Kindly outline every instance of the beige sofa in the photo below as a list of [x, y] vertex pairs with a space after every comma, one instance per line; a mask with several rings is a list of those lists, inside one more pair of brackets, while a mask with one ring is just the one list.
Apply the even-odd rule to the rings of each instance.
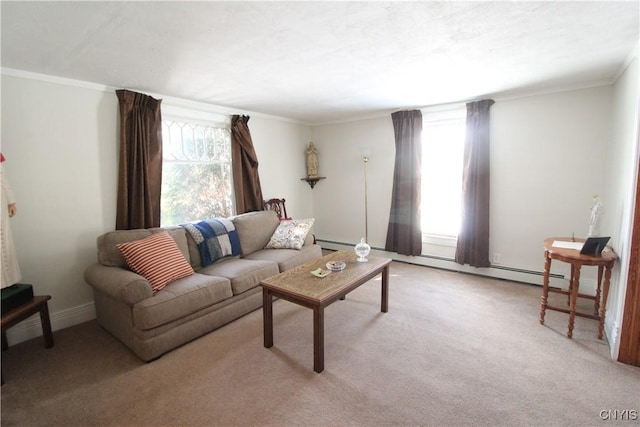
[[[202, 268], [198, 247], [192, 237], [182, 227], [113, 231], [97, 237], [98, 262], [88, 267], [85, 273], [85, 280], [93, 289], [97, 319], [99, 324], [121, 341], [143, 360], [150, 361], [173, 349], [222, 326], [262, 306], [261, 280], [322, 256], [321, 248], [313, 242], [313, 236], [309, 233], [301, 249], [263, 249], [280, 223], [274, 211], [261, 211], [243, 214], [230, 218], [236, 228], [241, 248], [241, 256], [224, 258]], [[188, 277], [176, 280], [154, 294], [148, 281], [143, 277], [130, 270], [116, 244], [138, 240], [164, 230], [168, 231], [196, 273]]]

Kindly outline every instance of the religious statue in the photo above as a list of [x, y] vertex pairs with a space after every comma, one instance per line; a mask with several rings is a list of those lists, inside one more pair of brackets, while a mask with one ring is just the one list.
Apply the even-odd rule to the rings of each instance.
[[318, 152], [313, 142], [310, 142], [308, 147], [306, 151], [306, 161], [307, 177], [318, 177], [318, 160], [317, 156]]
[[593, 196], [593, 204], [591, 208], [590, 221], [588, 237], [595, 237], [600, 235], [600, 223], [601, 217], [603, 213], [603, 207], [598, 195], [597, 194]]

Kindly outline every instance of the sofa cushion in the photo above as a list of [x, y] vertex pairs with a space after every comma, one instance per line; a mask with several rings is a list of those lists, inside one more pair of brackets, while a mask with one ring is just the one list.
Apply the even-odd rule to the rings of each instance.
[[228, 279], [195, 273], [188, 277], [176, 280], [158, 292], [152, 297], [137, 303], [133, 308], [133, 322], [136, 329], [148, 330], [192, 314], [200, 310], [225, 300], [232, 296], [231, 285]]
[[315, 260], [322, 257], [322, 250], [320, 246], [316, 244], [310, 244], [308, 245], [304, 245], [300, 250], [290, 249], [264, 249], [256, 252], [248, 256], [246, 259], [257, 260], [267, 260], [277, 262], [280, 272], [283, 272], [309, 261]]
[[153, 291], [157, 292], [173, 281], [193, 274], [194, 272], [175, 242], [166, 231], [153, 234], [143, 239], [131, 242], [117, 244], [116, 246], [122, 253], [127, 263], [132, 270], [146, 278], [150, 283]]
[[288, 220], [282, 221], [276, 229], [265, 247], [267, 249], [301, 249], [310, 230], [314, 222], [313, 218], [308, 219], [294, 220]]
[[279, 224], [278, 217], [274, 211], [257, 211], [239, 215], [231, 218], [237, 230], [240, 241], [242, 256], [245, 256], [264, 248], [269, 241], [273, 233]]
[[231, 283], [231, 287], [234, 295], [240, 294], [259, 285], [260, 281], [279, 273], [278, 263], [267, 260], [251, 260], [240, 258], [226, 258], [197, 271], [200, 273], [228, 278]]

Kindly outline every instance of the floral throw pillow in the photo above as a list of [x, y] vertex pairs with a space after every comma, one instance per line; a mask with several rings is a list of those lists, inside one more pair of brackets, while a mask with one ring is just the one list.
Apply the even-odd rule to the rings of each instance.
[[289, 220], [281, 221], [265, 248], [272, 249], [301, 249], [308, 233], [314, 222], [314, 218], [309, 219], [295, 220]]

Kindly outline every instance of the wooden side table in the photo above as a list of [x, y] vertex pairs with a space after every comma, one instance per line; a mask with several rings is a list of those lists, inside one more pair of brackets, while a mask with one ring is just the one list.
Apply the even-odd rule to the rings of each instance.
[[[544, 254], [545, 262], [540, 314], [540, 324], [544, 324], [544, 320], [546, 309], [569, 313], [569, 321], [567, 337], [572, 338], [575, 316], [579, 316], [599, 320], [598, 333], [598, 339], [602, 339], [606, 310], [606, 306], [610, 284], [611, 271], [617, 256], [608, 245], [598, 256], [580, 254], [580, 250], [557, 247], [553, 246], [554, 241], [565, 242], [584, 242], [585, 239], [574, 239], [566, 237], [552, 237], [544, 240]], [[571, 267], [571, 274], [568, 291], [549, 287], [549, 280], [550, 268], [552, 259], [569, 263]], [[597, 288], [595, 296], [579, 293], [579, 280], [582, 266], [598, 266]], [[567, 295], [569, 308], [556, 307], [548, 305], [548, 296], [549, 292]], [[576, 310], [577, 297], [594, 300], [594, 313], [583, 313]], [[604, 271], [604, 283], [602, 281]], [[602, 297], [602, 303], [599, 302]]]
[[[39, 312], [41, 321], [44, 343], [45, 348], [50, 348], [54, 346], [54, 343], [48, 308], [48, 301], [52, 297], [48, 295], [36, 296], [30, 301], [1, 315], [1, 330], [2, 338], [1, 345], [3, 351], [9, 348], [6, 335], [6, 331], [11, 327], [33, 315]], [[2, 377], [2, 384], [4, 382]]]

